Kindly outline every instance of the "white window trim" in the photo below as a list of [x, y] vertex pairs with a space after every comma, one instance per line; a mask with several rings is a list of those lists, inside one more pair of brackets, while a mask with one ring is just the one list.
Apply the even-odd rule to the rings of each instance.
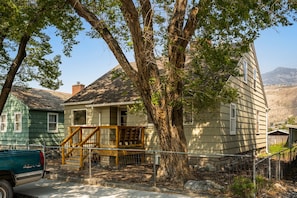
[[5, 113], [1, 115], [2, 116], [0, 117], [5, 116], [5, 120], [6, 121], [2, 122], [2, 118], [0, 118], [1, 120], [0, 121], [0, 125], [2, 125], [2, 123], [5, 123], [5, 127], [2, 131], [0, 126], [0, 132], [6, 132], [7, 130], [7, 114]]
[[246, 60], [244, 58], [243, 63], [243, 80], [246, 84], [248, 81], [248, 64]]
[[[57, 113], [47, 113], [47, 129], [48, 133], [57, 133], [58, 131], [58, 126], [59, 114]], [[50, 120], [49, 119], [50, 115], [55, 115], [56, 117], [56, 129], [54, 130], [50, 130], [49, 123], [50, 125]]]
[[[14, 120], [13, 118], [14, 122], [14, 132], [21, 132], [22, 130], [22, 113], [20, 112], [15, 112], [14, 115]], [[17, 114], [21, 115], [20, 116], [20, 129], [18, 130], [16, 130], [16, 119], [15, 119]]]
[[102, 124], [102, 113], [100, 111], [98, 114], [98, 125], [101, 126]]
[[[237, 117], [236, 110], [236, 104], [232, 103], [230, 105], [230, 135], [236, 135], [236, 127], [237, 129], [236, 125], [237, 125], [236, 121]], [[232, 113], [233, 109], [235, 113], [234, 117], [233, 118]]]

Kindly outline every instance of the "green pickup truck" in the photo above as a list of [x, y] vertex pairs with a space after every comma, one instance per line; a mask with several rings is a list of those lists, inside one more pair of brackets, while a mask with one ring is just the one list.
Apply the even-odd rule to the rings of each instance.
[[16, 186], [36, 181], [42, 178], [44, 174], [44, 156], [42, 152], [38, 150], [0, 150], [0, 198], [13, 198], [13, 187]]

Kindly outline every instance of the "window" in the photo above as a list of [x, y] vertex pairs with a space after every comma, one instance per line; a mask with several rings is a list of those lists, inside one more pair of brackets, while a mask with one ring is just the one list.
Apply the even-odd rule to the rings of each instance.
[[14, 116], [14, 131], [17, 132], [21, 132], [22, 130], [22, 117], [21, 113], [15, 113]]
[[86, 125], [86, 110], [74, 110], [73, 113], [73, 124], [76, 125]]
[[47, 126], [48, 132], [58, 132], [58, 114], [56, 113], [48, 113], [48, 119]]
[[193, 103], [191, 102], [187, 102], [189, 103], [185, 103], [183, 107], [184, 108], [183, 117], [184, 115], [183, 120], [183, 121], [185, 125], [189, 125], [193, 124]]
[[257, 69], [255, 68], [253, 72], [253, 87], [256, 91], [257, 82], [256, 84], [257, 80]]
[[248, 81], [248, 65], [246, 60], [244, 60], [243, 63], [243, 74], [244, 82], [247, 83]]
[[232, 103], [230, 105], [230, 135], [236, 135], [236, 105]]
[[6, 132], [7, 130], [7, 115], [6, 114], [2, 114], [0, 117], [0, 131], [2, 132]]
[[121, 110], [120, 113], [120, 125], [122, 126], [126, 126], [127, 124], [127, 110]]

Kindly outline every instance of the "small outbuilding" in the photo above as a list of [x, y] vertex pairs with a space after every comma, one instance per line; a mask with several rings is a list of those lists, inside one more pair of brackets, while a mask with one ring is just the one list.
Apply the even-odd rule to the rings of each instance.
[[276, 144], [286, 144], [288, 140], [289, 136], [289, 131], [285, 130], [282, 130], [278, 129], [273, 131], [268, 132], [268, 146]]

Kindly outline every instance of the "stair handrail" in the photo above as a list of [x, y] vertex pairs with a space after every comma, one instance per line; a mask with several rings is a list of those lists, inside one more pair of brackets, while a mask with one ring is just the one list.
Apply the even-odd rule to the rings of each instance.
[[83, 162], [84, 160], [87, 156], [88, 155], [84, 156], [83, 148], [84, 144], [96, 134], [99, 129], [100, 132], [100, 128], [98, 125], [84, 140], [80, 142], [80, 143], [76, 146], [80, 148], [80, 160], [78, 161], [80, 161], [79, 165], [81, 169], [83, 166]]
[[80, 168], [84, 167], [83, 166], [83, 162], [87, 155], [85, 157], [83, 154], [83, 146], [89, 139], [95, 135], [96, 132], [97, 134], [98, 129], [100, 132], [100, 128], [98, 125], [86, 138], [77, 145], [80, 149]]
[[75, 131], [68, 135], [68, 137], [63, 140], [60, 144], [60, 146], [64, 146], [75, 134], [76, 136], [76, 132], [77, 133], [81, 130], [81, 126], [79, 126]]
[[[65, 155], [64, 148], [65, 144], [73, 138], [73, 136], [77, 134], [81, 129], [80, 125], [79, 127], [70, 134], [69, 133], [68, 137], [63, 140], [60, 144], [60, 145], [62, 148], [62, 164], [65, 164]], [[67, 154], [67, 155], [73, 151], [74, 149], [72, 148]]]
[[76, 146], [80, 147], [82, 146], [98, 131], [99, 128], [100, 130], [100, 127], [98, 126], [96, 127], [95, 128], [83, 141], [82, 141]]

